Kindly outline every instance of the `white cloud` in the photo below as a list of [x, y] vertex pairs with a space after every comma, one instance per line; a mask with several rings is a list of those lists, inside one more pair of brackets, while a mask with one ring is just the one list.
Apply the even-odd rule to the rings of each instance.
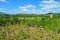
[[20, 11], [28, 11], [26, 6], [21, 6], [19, 7]]
[[55, 1], [53, 0], [42, 0], [45, 1]]
[[1, 11], [3, 9], [1, 8], [0, 8]]
[[19, 6], [20, 12], [25, 12], [26, 13], [31, 12], [31, 13], [35, 10], [32, 10], [36, 8], [37, 7], [31, 4], [29, 4], [24, 6]]
[[[9, 13], [12, 13], [10, 12], [15, 13], [19, 13], [17, 12], [22, 13], [31, 13], [40, 14], [38, 13], [42, 14], [50, 12], [56, 13], [60, 13], [60, 2], [53, 0], [42, 0], [44, 1], [40, 1], [39, 6], [41, 8], [39, 8], [35, 5], [30, 4], [23, 6], [19, 6], [19, 9], [13, 10], [8, 10]], [[3, 10], [3, 8], [0, 8], [0, 10]], [[8, 1], [7, 3], [9, 3]], [[0, 1], [1, 1], [2, 0], [0, 0]], [[6, 1], [7, 0], [5, 0], [5, 1]], [[7, 11], [6, 10], [6, 12], [7, 12]]]
[[0, 0], [0, 2], [4, 2], [8, 4], [11, 4], [6, 0]]
[[7, 0], [0, 0], [0, 2], [5, 2]]
[[43, 13], [44, 13], [44, 11], [48, 13], [49, 12], [55, 12], [53, 13], [58, 12], [60, 11], [59, 8], [60, 10], [60, 2], [59, 2], [52, 0], [44, 0], [40, 2], [40, 7], [43, 7], [39, 10]]
[[[52, 12], [52, 13], [59, 13], [60, 12], [60, 2], [54, 0], [43, 0], [43, 1], [40, 1], [39, 5], [40, 9], [37, 8], [37, 6], [33, 5], [32, 4], [26, 5], [26, 6], [21, 6], [19, 7], [21, 12], [22, 11], [22, 12], [24, 11], [24, 12], [39, 13], [41, 14], [43, 13], [44, 14], [44, 13]], [[37, 8], [37, 9], [36, 8]]]
[[4, 9], [2, 8], [0, 8], [0, 11]]
[[19, 8], [35, 8], [35, 6], [31, 4], [30, 4], [23, 6], [19, 6]]
[[35, 8], [35, 6], [31, 4], [27, 5], [27, 8]]

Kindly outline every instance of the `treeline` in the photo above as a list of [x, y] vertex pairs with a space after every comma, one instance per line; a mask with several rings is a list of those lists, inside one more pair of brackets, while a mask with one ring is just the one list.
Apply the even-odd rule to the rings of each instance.
[[[14, 24], [19, 24], [22, 23], [25, 24], [25, 23], [29, 25], [33, 25], [37, 21], [33, 20], [33, 21], [31, 21], [32, 20], [31, 18], [33, 17], [34, 18], [36, 19], [38, 17], [40, 18], [40, 15], [35, 15], [35, 14], [17, 14], [17, 15], [8, 15], [8, 14], [4, 14], [2, 13], [0, 14], [0, 26], [5, 26], [11, 24], [14, 25]], [[31, 21], [30, 23], [28, 22], [29, 20]], [[26, 18], [30, 18], [30, 19], [26, 19]], [[35, 21], [34, 23], [33, 21]], [[38, 19], [38, 20], [40, 20]], [[33, 22], [33, 24], [32, 23]], [[42, 16], [41, 16], [42, 17]], [[43, 18], [42, 18], [43, 19]]]
[[[0, 15], [0, 25], [1, 27], [10, 25], [19, 24], [19, 25], [23, 24], [28, 26], [37, 27], [43, 27], [43, 28], [55, 31], [58, 30], [59, 33], [60, 31], [60, 14], [48, 14], [36, 15], [32, 14], [34, 15], [30, 14], [23, 15], [19, 14], [15, 15], [11, 15], [3, 14], [5, 15]], [[52, 18], [49, 16], [52, 15]], [[57, 28], [57, 29], [56, 30], [56, 28]]]
[[[45, 25], [46, 21], [49, 21], [47, 20], [51, 21], [50, 14], [51, 16], [51, 13], [47, 13], [49, 14], [40, 15], [32, 14], [22, 14], [12, 15], [4, 14], [0, 15], [0, 26], [3, 26], [11, 24], [13, 25], [16, 24], [21, 24], [22, 23], [28, 25], [36, 25], [40, 26], [41, 25]], [[59, 19], [60, 18], [60, 14], [52, 14], [53, 15], [53, 19]], [[26, 19], [26, 18], [30, 18], [31, 19]], [[24, 18], [24, 19], [23, 20], [23, 18]], [[32, 20], [32, 18], [33, 18], [33, 19]], [[49, 22], [49, 24], [50, 24], [50, 23]]]

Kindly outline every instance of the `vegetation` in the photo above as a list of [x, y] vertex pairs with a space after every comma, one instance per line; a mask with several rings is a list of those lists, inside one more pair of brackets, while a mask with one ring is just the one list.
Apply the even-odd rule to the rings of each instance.
[[60, 40], [59, 36], [60, 38], [60, 14], [56, 13], [51, 13], [38, 15], [34, 14], [18, 14], [14, 15], [2, 14], [1, 12], [0, 17], [0, 40]]

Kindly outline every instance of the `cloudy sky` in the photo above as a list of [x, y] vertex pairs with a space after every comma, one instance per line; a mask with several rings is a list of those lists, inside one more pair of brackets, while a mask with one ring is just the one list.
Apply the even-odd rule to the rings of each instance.
[[56, 13], [60, 13], [60, 0], [0, 0], [0, 12], [4, 12], [10, 14], [22, 13], [26, 13], [37, 14], [44, 14], [50, 12]]

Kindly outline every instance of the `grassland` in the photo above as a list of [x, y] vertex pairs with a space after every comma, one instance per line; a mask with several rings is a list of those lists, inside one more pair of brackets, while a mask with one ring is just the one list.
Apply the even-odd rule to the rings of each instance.
[[[0, 40], [60, 40], [60, 14], [51, 14], [37, 15], [30, 15], [32, 14], [28, 15], [29, 14], [23, 15], [24, 14], [20, 15], [22, 14], [18, 15], [6, 15], [0, 16]], [[52, 15], [52, 16], [51, 17], [51, 15]]]

